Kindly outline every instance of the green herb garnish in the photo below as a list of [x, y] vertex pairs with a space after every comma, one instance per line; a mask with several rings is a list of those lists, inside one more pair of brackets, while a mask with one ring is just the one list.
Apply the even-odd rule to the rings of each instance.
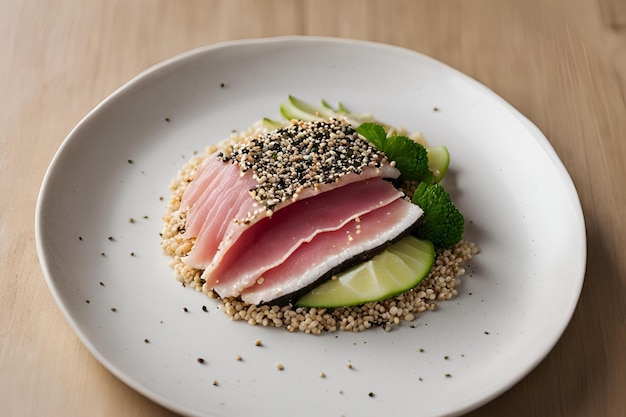
[[357, 132], [373, 144], [377, 149], [385, 154], [391, 161], [395, 161], [397, 167], [401, 174], [400, 179], [404, 181], [411, 180], [422, 181], [429, 172], [428, 157], [428, 152], [424, 146], [405, 136], [396, 135], [388, 136], [382, 126], [374, 123], [364, 123], [356, 128]]
[[418, 238], [429, 240], [438, 248], [449, 248], [461, 240], [464, 232], [464, 218], [460, 211], [456, 208], [446, 190], [439, 184], [428, 184], [423, 182], [418, 185], [413, 195], [412, 202], [420, 206], [424, 211], [424, 216], [421, 223], [413, 232]]

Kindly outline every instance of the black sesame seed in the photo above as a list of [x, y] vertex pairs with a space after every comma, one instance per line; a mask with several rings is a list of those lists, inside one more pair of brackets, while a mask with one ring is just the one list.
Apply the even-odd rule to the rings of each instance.
[[[253, 178], [257, 179], [257, 184], [250, 192], [253, 198], [267, 209], [251, 214], [250, 218], [236, 220], [244, 224], [261, 213], [269, 215], [278, 203], [291, 199], [298, 200], [300, 190], [319, 184], [330, 184], [336, 182], [344, 175], [350, 173], [361, 173], [363, 169], [369, 166], [380, 167], [387, 158], [368, 142], [360, 137], [349, 124], [339, 120], [332, 119], [326, 121], [304, 122], [293, 122], [290, 126], [255, 137], [248, 142], [234, 147], [229, 154], [219, 153], [218, 158], [225, 162], [238, 163], [241, 173], [253, 169]], [[345, 147], [350, 144], [350, 148]]]
[[206, 306], [204, 305], [203, 304], [202, 309], [204, 312], [208, 312], [208, 310]]
[[373, 397], [376, 395], [372, 392], [369, 392], [368, 395], [369, 397]]
[[187, 307], [184, 307], [183, 310], [184, 312], [188, 312], [189, 311]]
[[203, 363], [206, 361], [202, 358], [197, 358], [197, 362], [202, 364]]
[[109, 236], [108, 239], [110, 241], [114, 241], [114, 238], [111, 236]]
[[144, 343], [148, 344], [149, 343], [150, 343], [149, 339], [145, 338], [147, 339], [144, 339]]
[[117, 309], [114, 307], [113, 306], [110, 310], [113, 312], [117, 312]]
[[128, 159], [128, 163], [131, 164], [135, 163], [134, 162], [132, 159]]
[[166, 117], [165, 120], [166, 122], [170, 122], [172, 120], [168, 117]]

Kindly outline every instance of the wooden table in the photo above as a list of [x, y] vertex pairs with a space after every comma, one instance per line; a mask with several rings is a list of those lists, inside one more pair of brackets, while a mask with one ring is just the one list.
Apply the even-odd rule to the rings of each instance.
[[107, 372], [81, 344], [61, 314], [45, 284], [35, 251], [34, 210], [39, 187], [47, 166], [66, 134], [91, 108], [128, 79], [149, 66], [188, 49], [225, 40], [292, 34], [323, 35], [370, 40], [403, 46], [430, 55], [478, 79], [514, 105], [544, 131], [571, 174], [581, 198], [588, 231], [588, 265], [584, 290], [570, 326], [549, 356], [519, 384], [470, 416], [626, 416], [626, 257], [626, 222], [624, 216], [626, 201], [626, 5], [623, 0], [364, 0], [341, 1], [327, 0], [88, 0], [0, 0], [0, 311], [0, 413], [7, 416], [164, 416], [173, 414], [139, 395]]

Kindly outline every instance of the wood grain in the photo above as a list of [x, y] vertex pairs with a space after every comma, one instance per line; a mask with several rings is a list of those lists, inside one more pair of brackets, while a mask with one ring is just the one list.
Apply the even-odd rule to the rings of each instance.
[[599, 4], [601, 9], [604, 22], [614, 28], [626, 27], [626, 3], [622, 0], [599, 0]]
[[623, 0], [450, 0], [433, 2], [425, 0], [195, 0], [179, 1], [157, 0], [95, 0], [88, 2], [76, 0], [0, 0], [0, 215], [0, 404], [5, 416], [123, 415], [128, 416], [169, 416], [174, 415], [125, 386], [102, 367], [81, 344], [60, 313], [45, 284], [36, 255], [34, 236], [34, 211], [39, 187], [47, 166], [63, 138], [82, 117], [103, 98], [140, 71], [168, 57], [199, 46], [225, 40], [293, 34], [335, 36], [391, 43], [428, 54], [478, 79], [514, 105], [546, 134], [572, 176], [582, 201], [588, 235], [588, 265], [585, 286], [574, 318], [556, 347], [536, 369], [506, 393], [469, 415], [476, 416], [626, 416], [626, 305], [626, 240], [623, 212], [626, 205], [625, 163], [626, 147], [626, 38]]

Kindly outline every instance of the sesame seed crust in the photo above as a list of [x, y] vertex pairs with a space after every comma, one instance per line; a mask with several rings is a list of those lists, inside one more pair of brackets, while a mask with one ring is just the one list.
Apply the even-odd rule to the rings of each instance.
[[[202, 271], [185, 264], [182, 259], [193, 247], [196, 238], [183, 238], [187, 213], [179, 210], [182, 196], [203, 160], [220, 149], [224, 160], [239, 162], [246, 155], [242, 170], [270, 170], [264, 163], [253, 163], [255, 157], [248, 158], [249, 152], [244, 152], [254, 140], [265, 141], [272, 137], [276, 132], [268, 132], [259, 122], [243, 133], [235, 132], [217, 146], [209, 146], [203, 155], [196, 155], [184, 166], [170, 184], [171, 195], [165, 211], [161, 246], [165, 253], [173, 258], [170, 262], [176, 278], [182, 285], [203, 293], [220, 303], [218, 308], [234, 321], [244, 321], [248, 324], [283, 328], [290, 332], [300, 331], [311, 334], [340, 331], [357, 332], [379, 327], [389, 332], [403, 323], [414, 321], [421, 313], [435, 310], [438, 302], [452, 299], [458, 295], [457, 287], [461, 284], [461, 279], [466, 273], [466, 265], [479, 250], [473, 242], [461, 241], [451, 248], [437, 250], [435, 262], [428, 276], [415, 288], [389, 299], [359, 306], [330, 309], [267, 305], [249, 305], [236, 298], [221, 298], [207, 286], [201, 277]], [[289, 142], [304, 125], [299, 122], [293, 122], [284, 129], [290, 132], [283, 135]], [[291, 190], [287, 187], [270, 189], [274, 193], [286, 198], [293, 198], [293, 185]], [[343, 121], [325, 121], [336, 124], [333, 129], [345, 128]], [[413, 184], [403, 184], [408, 195], [412, 194]], [[350, 141], [359, 136], [344, 133]], [[383, 158], [379, 156], [379, 162], [383, 164]], [[323, 126], [322, 122], [317, 122], [317, 126]], [[367, 166], [371, 161], [359, 167]]]
[[295, 201], [303, 189], [332, 183], [349, 173], [360, 174], [367, 166], [379, 168], [382, 164], [389, 163], [385, 155], [377, 150], [371, 143], [360, 137], [350, 124], [340, 118], [309, 122], [292, 120], [288, 126], [253, 137], [249, 140], [234, 145], [224, 152], [217, 154], [222, 161], [237, 163], [242, 173], [252, 170], [257, 185], [250, 191], [251, 196], [259, 203], [269, 209], [290, 199]]

